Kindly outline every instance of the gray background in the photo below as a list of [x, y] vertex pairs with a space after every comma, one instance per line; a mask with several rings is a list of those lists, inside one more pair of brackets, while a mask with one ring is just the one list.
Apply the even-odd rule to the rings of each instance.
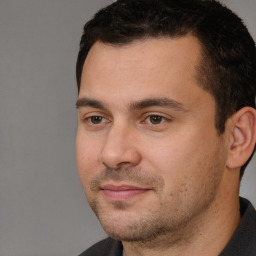
[[[43, 0], [0, 0], [0, 178], [0, 256], [66, 256], [77, 255], [93, 243], [106, 236], [88, 206], [76, 172], [75, 153], [76, 114], [75, 105], [76, 97], [75, 70], [75, 64], [78, 47], [83, 25], [92, 15], [95, 11], [111, 2], [110, 0]], [[223, 1], [242, 17], [256, 40], [256, 0], [231, 0]], [[241, 194], [250, 199], [256, 206], [256, 174], [255, 167], [256, 163], [255, 157], [246, 172], [241, 188]]]

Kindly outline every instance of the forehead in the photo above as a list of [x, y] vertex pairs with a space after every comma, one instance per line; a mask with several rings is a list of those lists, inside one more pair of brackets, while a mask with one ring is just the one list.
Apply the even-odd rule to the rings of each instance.
[[[155, 64], [165, 64], [173, 59], [179, 64], [186, 65], [190, 63], [196, 64], [201, 54], [201, 48], [199, 40], [195, 37], [191, 35], [186, 35], [186, 36], [171, 38], [167, 37], [153, 38], [146, 38], [142, 40], [136, 40], [128, 44], [122, 45], [105, 44], [99, 41], [94, 44], [90, 50], [85, 61], [83, 69], [85, 72], [92, 64], [96, 64], [96, 60], [100, 60], [100, 68], [108, 68], [113, 62], [120, 67], [118, 68], [126, 67], [130, 64], [136, 68], [155, 68]], [[96, 69], [96, 66], [92, 67]]]
[[[172, 98], [187, 91], [197, 90], [198, 84], [196, 69], [200, 60], [201, 52], [201, 47], [197, 38], [188, 35], [177, 38], [159, 38], [140, 40], [122, 46], [106, 44], [99, 42], [95, 43], [89, 52], [84, 64], [81, 82], [80, 97], [87, 97], [96, 96], [100, 98], [116, 95], [121, 96], [126, 100], [130, 96], [139, 98], [143, 94], [147, 97], [157, 96], [161, 97], [171, 93]], [[120, 92], [124, 92], [122, 96]]]

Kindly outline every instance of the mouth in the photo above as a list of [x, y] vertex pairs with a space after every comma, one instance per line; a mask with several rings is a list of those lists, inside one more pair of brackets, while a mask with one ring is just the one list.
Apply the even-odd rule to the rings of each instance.
[[101, 187], [101, 190], [106, 198], [107, 198], [114, 201], [122, 201], [134, 198], [147, 192], [151, 190], [147, 188], [143, 188], [130, 185], [121, 185], [117, 186], [117, 185], [108, 184]]

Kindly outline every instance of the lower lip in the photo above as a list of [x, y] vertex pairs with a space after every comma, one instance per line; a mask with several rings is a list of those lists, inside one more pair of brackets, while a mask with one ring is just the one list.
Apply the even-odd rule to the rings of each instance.
[[138, 189], [124, 190], [109, 190], [105, 189], [107, 190], [102, 190], [105, 196], [109, 199], [116, 201], [121, 201], [131, 199], [137, 196], [145, 193], [149, 191], [149, 190]]

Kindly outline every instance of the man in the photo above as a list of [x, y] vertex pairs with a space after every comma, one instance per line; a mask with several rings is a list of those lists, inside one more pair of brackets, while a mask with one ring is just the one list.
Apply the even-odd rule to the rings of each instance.
[[123, 255], [127, 256], [148, 255], [217, 256], [256, 255], [256, 211], [247, 199], [239, 199], [239, 186], [244, 170], [254, 151], [256, 136], [256, 114], [255, 107], [256, 65], [255, 44], [241, 20], [229, 10], [216, 1], [186, 0], [119, 0], [96, 14], [94, 18], [85, 25], [77, 62], [77, 81], [79, 94], [77, 104], [79, 121], [77, 136], [77, 161], [80, 178], [88, 201], [107, 234], [111, 237], [94, 245], [80, 255]]

